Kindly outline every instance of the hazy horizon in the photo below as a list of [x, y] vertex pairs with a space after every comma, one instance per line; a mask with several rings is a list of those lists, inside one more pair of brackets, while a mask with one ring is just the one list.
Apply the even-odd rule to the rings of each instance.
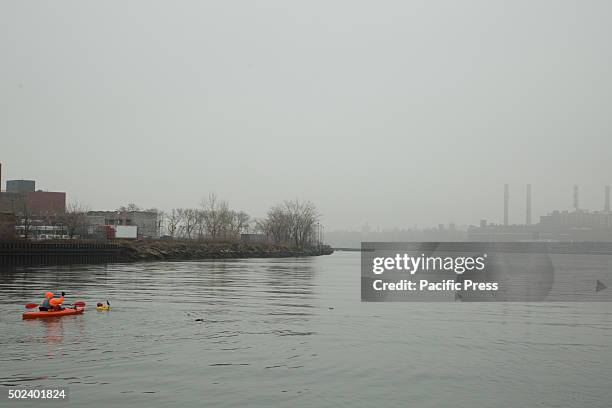
[[4, 57], [0, 69], [0, 113], [2, 190], [7, 179], [34, 179], [38, 190], [66, 191], [68, 201], [78, 201], [92, 209], [113, 209], [128, 203], [164, 209], [197, 206], [210, 191], [257, 218], [278, 201], [297, 198], [315, 202], [328, 229], [358, 229], [366, 223], [375, 228], [431, 227], [440, 223], [475, 224], [481, 219], [502, 222], [503, 184], [510, 183], [510, 223], [525, 222], [525, 183], [533, 184], [533, 222], [550, 210], [572, 208], [572, 185], [579, 184], [581, 208], [602, 210], [604, 185], [612, 184], [611, 143], [612, 48], [611, 3], [603, 1], [515, 1], [307, 2], [164, 3], [155, 1], [31, 3], [4, 1], [0, 6], [0, 44]]

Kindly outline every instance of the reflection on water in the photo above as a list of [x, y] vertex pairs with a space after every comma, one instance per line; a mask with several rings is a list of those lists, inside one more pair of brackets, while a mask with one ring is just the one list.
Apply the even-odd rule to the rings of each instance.
[[[360, 303], [359, 253], [343, 253], [318, 258], [59, 266], [4, 269], [0, 275], [0, 304], [5, 313], [0, 316], [1, 386], [68, 385], [72, 405], [89, 404], [151, 406], [187, 405], [312, 406], [344, 405], [357, 406], [406, 406], [407, 401], [419, 406], [607, 406], [611, 396], [609, 380], [612, 374], [612, 316], [610, 304], [552, 303], [502, 304]], [[67, 291], [70, 301], [83, 300], [89, 304], [85, 315], [49, 320], [22, 321], [23, 303], [38, 302], [45, 290]], [[114, 308], [107, 312], [95, 311], [95, 302], [108, 300]]]

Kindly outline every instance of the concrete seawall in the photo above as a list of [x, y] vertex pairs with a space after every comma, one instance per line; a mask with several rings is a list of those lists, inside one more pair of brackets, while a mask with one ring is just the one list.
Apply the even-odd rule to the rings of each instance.
[[261, 243], [223, 242], [213, 242], [178, 240], [169, 241], [153, 240], [134, 241], [130, 240], [115, 240], [111, 242], [81, 241], [39, 242], [22, 241], [0, 242], [0, 264], [43, 263], [87, 263], [110, 262], [125, 262], [167, 260], [222, 259], [241, 258], [271, 258], [327, 255], [333, 253], [333, 249], [327, 246], [298, 249], [287, 246]]

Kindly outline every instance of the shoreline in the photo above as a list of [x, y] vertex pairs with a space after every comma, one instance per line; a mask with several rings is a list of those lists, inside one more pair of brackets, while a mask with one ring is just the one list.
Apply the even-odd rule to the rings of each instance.
[[164, 260], [227, 259], [254, 258], [282, 258], [329, 255], [334, 252], [330, 246], [314, 247], [299, 249], [288, 246], [264, 243], [225, 242], [193, 241], [182, 240], [178, 241], [130, 241], [122, 242], [122, 256], [131, 261]]
[[265, 243], [255, 243], [224, 241], [159, 240], [130, 240], [92, 241], [65, 241], [36, 242], [30, 241], [8, 241], [0, 242], [0, 264], [13, 264], [32, 263], [36, 264], [53, 263], [95, 263], [106, 262], [111, 263], [153, 261], [169, 261], [223, 259], [259, 258], [282, 258], [330, 255], [335, 251], [328, 245], [298, 249], [290, 246]]

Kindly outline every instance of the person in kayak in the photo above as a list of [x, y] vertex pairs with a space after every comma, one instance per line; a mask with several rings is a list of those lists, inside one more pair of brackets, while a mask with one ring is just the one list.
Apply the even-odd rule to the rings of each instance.
[[42, 311], [48, 311], [51, 307], [50, 301], [53, 297], [55, 295], [51, 292], [47, 292], [45, 293], [45, 297], [44, 299], [39, 306], [39, 310]]
[[57, 298], [53, 298], [49, 299], [49, 303], [51, 307], [51, 310], [60, 311], [58, 310], [63, 310], [63, 307], [60, 305], [62, 304], [64, 300], [65, 292], [61, 292], [61, 297]]

